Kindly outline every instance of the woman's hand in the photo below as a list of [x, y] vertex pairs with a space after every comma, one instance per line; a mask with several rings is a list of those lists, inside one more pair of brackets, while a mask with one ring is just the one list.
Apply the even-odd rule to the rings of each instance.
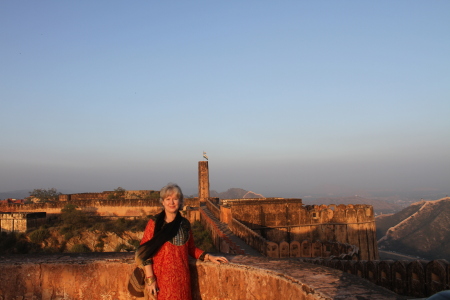
[[149, 295], [153, 295], [154, 299], [157, 299], [157, 294], [159, 290], [158, 287], [156, 280], [156, 278], [151, 284], [147, 283], [146, 282], [145, 287]]
[[226, 263], [230, 262], [225, 257], [221, 256], [216, 256], [209, 254], [207, 254], [207, 259], [212, 262], [213, 262], [217, 264]]

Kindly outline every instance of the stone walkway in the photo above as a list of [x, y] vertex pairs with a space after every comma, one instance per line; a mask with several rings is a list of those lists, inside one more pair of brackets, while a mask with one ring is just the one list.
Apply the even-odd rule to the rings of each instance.
[[202, 205], [201, 208], [210, 219], [216, 224], [218, 229], [230, 240], [237, 246], [245, 252], [245, 255], [258, 256], [262, 256], [260, 253], [251, 247], [238, 237], [231, 231], [226, 223], [222, 222], [214, 216], [212, 212], [208, 209], [206, 205]]

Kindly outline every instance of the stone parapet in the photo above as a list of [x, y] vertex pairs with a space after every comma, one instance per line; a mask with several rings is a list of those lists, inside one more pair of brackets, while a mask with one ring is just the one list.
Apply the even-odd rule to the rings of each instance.
[[206, 201], [206, 205], [210, 212], [219, 220], [220, 220], [220, 207], [216, 205], [209, 199]]
[[317, 264], [344, 271], [345, 272], [356, 275], [382, 287], [391, 290], [400, 295], [405, 295], [420, 298], [430, 296], [440, 291], [450, 289], [450, 263], [445, 260], [423, 261], [424, 260], [410, 261], [394, 261], [390, 260], [382, 261], [356, 261], [333, 258], [326, 259], [322, 258], [308, 259], [302, 258], [301, 261]]
[[233, 218], [231, 224], [228, 225], [230, 229], [234, 234], [240, 238], [247, 244], [260, 253], [268, 257], [268, 251], [269, 241], [268, 241], [237, 220]]
[[[4, 204], [0, 205], [0, 211], [5, 212], [40, 212], [45, 211], [49, 215], [56, 215], [60, 214], [62, 209], [69, 203], [75, 205], [83, 211], [95, 213], [101, 216], [120, 216], [124, 217], [131, 216], [143, 216], [156, 214], [162, 210], [162, 207], [158, 199], [131, 199], [109, 200], [91, 200], [65, 201], [41, 203], [23, 204]], [[199, 198], [187, 198], [183, 200], [185, 206], [194, 207], [199, 207]]]
[[[208, 300], [212, 299], [231, 300], [259, 300], [286, 299], [315, 300], [336, 299], [361, 300], [368, 299], [391, 300], [404, 298], [353, 275], [319, 265], [289, 260], [278, 260], [247, 256], [226, 256], [231, 263], [219, 265], [209, 262], [190, 260], [193, 300]], [[134, 253], [93, 253], [87, 254], [73, 253], [70, 254], [0, 256], [0, 300], [13, 299], [33, 299], [54, 300], [58, 299], [75, 300], [81, 299], [100, 300], [132, 300], [126, 289], [127, 280], [134, 266]]]

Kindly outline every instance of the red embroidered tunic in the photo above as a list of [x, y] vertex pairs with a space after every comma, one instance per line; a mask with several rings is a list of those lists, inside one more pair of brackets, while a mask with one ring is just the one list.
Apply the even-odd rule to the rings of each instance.
[[[172, 240], [165, 243], [153, 257], [153, 271], [156, 277], [159, 289], [158, 300], [192, 300], [191, 289], [191, 285], [188, 258], [188, 254], [197, 259], [203, 254], [203, 251], [195, 247], [190, 225], [188, 220], [183, 218], [178, 234]], [[155, 222], [151, 219], [147, 225], [141, 243], [142, 244], [151, 239], [154, 233]]]

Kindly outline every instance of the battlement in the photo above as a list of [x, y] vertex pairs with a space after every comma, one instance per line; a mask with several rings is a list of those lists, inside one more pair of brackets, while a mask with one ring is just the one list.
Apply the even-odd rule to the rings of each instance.
[[400, 295], [406, 295], [420, 298], [429, 296], [443, 290], [450, 289], [450, 264], [445, 260], [439, 260], [427, 261], [421, 260], [411, 261], [394, 261], [390, 260], [384, 261], [359, 261], [332, 259], [314, 258], [316, 259], [308, 259], [302, 258], [301, 261], [308, 262], [337, 269], [350, 274], [353, 274], [385, 288], [391, 290]]
[[[238, 199], [222, 200], [222, 205], [218, 205], [217, 201], [211, 199], [207, 201], [206, 205], [216, 218], [228, 224], [233, 233], [264, 255], [272, 257], [311, 257], [316, 256], [327, 257], [331, 255], [350, 255], [353, 259], [374, 260], [378, 259], [378, 252], [375, 220], [372, 206], [363, 204], [345, 205], [310, 205], [304, 206], [301, 199], [266, 198], [268, 199]], [[347, 251], [345, 245], [350, 245], [356, 247], [357, 251]], [[338, 248], [334, 245], [343, 245]]]

